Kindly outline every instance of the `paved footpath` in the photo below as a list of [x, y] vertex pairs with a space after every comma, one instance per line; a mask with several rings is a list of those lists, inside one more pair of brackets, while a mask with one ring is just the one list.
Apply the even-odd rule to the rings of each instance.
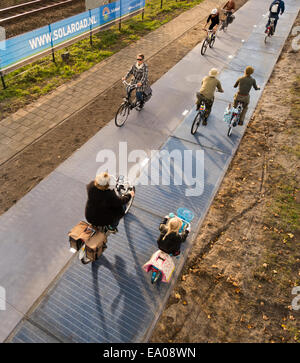
[[[249, 63], [255, 67], [255, 77], [262, 90], [268, 81], [300, 8], [299, 0], [285, 0], [287, 10], [280, 20], [276, 34], [268, 44], [264, 43], [265, 14], [270, 0], [250, 0], [236, 14], [236, 19], [230, 26], [227, 33], [222, 33], [204, 57], [200, 56], [201, 43], [197, 46], [153, 85], [153, 96], [141, 112], [131, 112], [125, 126], [117, 129], [112, 121], [103, 128], [61, 165], [0, 217], [0, 236], [1, 246], [0, 263], [0, 286], [5, 289], [6, 295], [0, 295], [0, 305], [6, 309], [0, 309], [0, 340], [17, 342], [147, 342], [163, 309], [192, 246], [204, 218], [241, 140], [241, 139], [262, 92], [252, 91], [249, 109], [244, 126], [235, 128], [231, 137], [227, 137], [227, 126], [223, 121], [223, 112], [228, 103], [232, 101], [234, 93], [233, 84]], [[120, 222], [118, 234], [109, 237], [108, 247], [103, 256], [94, 264], [82, 265], [76, 255], [71, 258], [66, 237], [67, 231], [83, 217], [86, 198], [86, 185], [105, 162], [104, 150], [109, 150], [123, 167], [127, 166], [127, 158], [133, 161], [132, 178], [144, 183], [137, 185], [134, 204], [128, 215]], [[143, 271], [142, 266], [157, 248], [158, 227], [162, 216], [183, 206], [189, 207], [195, 215], [189, 237], [176, 264], [175, 272], [170, 284], [151, 285], [149, 276]], [[195, 112], [193, 94], [198, 90], [200, 81], [211, 67], [217, 67], [221, 72], [219, 78], [226, 93], [217, 96], [208, 125], [192, 136], [190, 131]], [[168, 175], [161, 166], [159, 153], [151, 153], [156, 150], [177, 154], [171, 172], [171, 183], [166, 183]], [[152, 183], [148, 176], [162, 176], [161, 183]], [[184, 169], [184, 181], [178, 184], [178, 178]], [[125, 145], [128, 151], [119, 151], [120, 146]]]
[[137, 53], [141, 52], [145, 54], [147, 59], [151, 58], [162, 49], [204, 19], [209, 13], [211, 9], [224, 3], [224, 0], [205, 0], [205, 2], [183, 13], [173, 20], [117, 53], [85, 72], [77, 79], [59, 87], [59, 88], [50, 94], [42, 97], [31, 105], [19, 110], [14, 114], [0, 121], [0, 165], [9, 159], [51, 129], [62, 122], [67, 121], [67, 118], [84, 107], [122, 78], [131, 66], [135, 58]]

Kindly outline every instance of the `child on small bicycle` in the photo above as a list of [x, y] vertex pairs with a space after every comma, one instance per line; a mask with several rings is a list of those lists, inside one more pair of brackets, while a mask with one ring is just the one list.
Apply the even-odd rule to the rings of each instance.
[[175, 256], [180, 254], [180, 249], [181, 243], [185, 242], [189, 232], [186, 228], [182, 233], [178, 233], [183, 223], [179, 217], [175, 217], [165, 216], [159, 227], [161, 233], [157, 241], [158, 246], [160, 250], [168, 254]]

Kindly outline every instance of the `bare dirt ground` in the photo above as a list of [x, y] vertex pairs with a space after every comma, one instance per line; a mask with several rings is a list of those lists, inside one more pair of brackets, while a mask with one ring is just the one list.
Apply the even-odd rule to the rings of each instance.
[[[290, 37], [274, 70], [236, 155], [206, 218], [182, 273], [152, 336], [151, 342], [300, 342], [300, 311], [292, 310], [292, 302], [295, 297], [292, 293], [292, 288], [300, 285], [300, 248], [299, 209], [300, 197], [299, 186], [300, 176], [299, 172], [300, 84], [300, 52], [296, 53], [291, 52], [291, 40], [295, 37]], [[300, 26], [300, 15], [295, 23]]]
[[[273, 205], [278, 192], [284, 190], [293, 198], [300, 199], [297, 187], [299, 180], [299, 166], [297, 150], [299, 143], [299, 124], [297, 129], [295, 125], [299, 115], [293, 108], [297, 100], [291, 90], [300, 90], [300, 80], [296, 78], [296, 68], [299, 75], [299, 53], [289, 53], [290, 39], [275, 69], [235, 158], [208, 214], [182, 274], [152, 337], [153, 342], [245, 341], [299, 341], [299, 311], [290, 311], [292, 286], [299, 284], [300, 257], [299, 248], [299, 232], [282, 223], [281, 216]], [[122, 83], [117, 83], [84, 109], [45, 135], [11, 160], [0, 167], [0, 214], [8, 209], [113, 118], [115, 112], [123, 96]], [[148, 62], [151, 82], [155, 82], [203, 39], [202, 24], [198, 25], [167, 47]], [[238, 0], [238, 4], [242, 6], [247, 0]], [[296, 24], [300, 24], [299, 16]]]

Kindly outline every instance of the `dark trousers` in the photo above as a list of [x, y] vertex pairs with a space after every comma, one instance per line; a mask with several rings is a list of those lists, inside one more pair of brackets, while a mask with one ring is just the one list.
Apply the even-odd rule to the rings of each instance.
[[207, 119], [209, 116], [210, 115], [214, 100], [210, 100], [203, 96], [201, 93], [197, 92], [196, 97], [197, 95], [197, 100], [196, 105], [197, 109], [199, 109], [201, 102], [204, 101], [205, 105], [205, 118]]
[[[116, 217], [110, 225], [112, 228], [117, 228], [118, 225], [120, 221], [120, 219], [123, 217], [119, 218], [121, 217], [117, 217], [117, 219]], [[127, 206], [126, 204], [122, 206], [122, 207], [125, 213], [125, 211]]]
[[[277, 23], [278, 19], [279, 18], [271, 18], [274, 19], [274, 28], [273, 32], [275, 33]], [[271, 21], [269, 20], [271, 19], [269, 16], [268, 22], [266, 26], [266, 28], [270, 25]]]

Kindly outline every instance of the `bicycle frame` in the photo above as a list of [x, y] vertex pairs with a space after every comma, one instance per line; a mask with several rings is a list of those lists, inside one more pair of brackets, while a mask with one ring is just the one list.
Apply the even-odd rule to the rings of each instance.
[[269, 36], [273, 35], [274, 31], [275, 18], [274, 20], [274, 18], [270, 18], [270, 23], [268, 27], [267, 26], [268, 36]]
[[234, 122], [235, 117], [236, 118], [236, 122], [239, 122], [241, 113], [243, 109], [243, 105], [242, 102], [238, 102], [238, 104], [236, 108], [237, 111], [235, 112], [233, 112], [231, 121], [230, 122], [230, 126], [232, 126]]

